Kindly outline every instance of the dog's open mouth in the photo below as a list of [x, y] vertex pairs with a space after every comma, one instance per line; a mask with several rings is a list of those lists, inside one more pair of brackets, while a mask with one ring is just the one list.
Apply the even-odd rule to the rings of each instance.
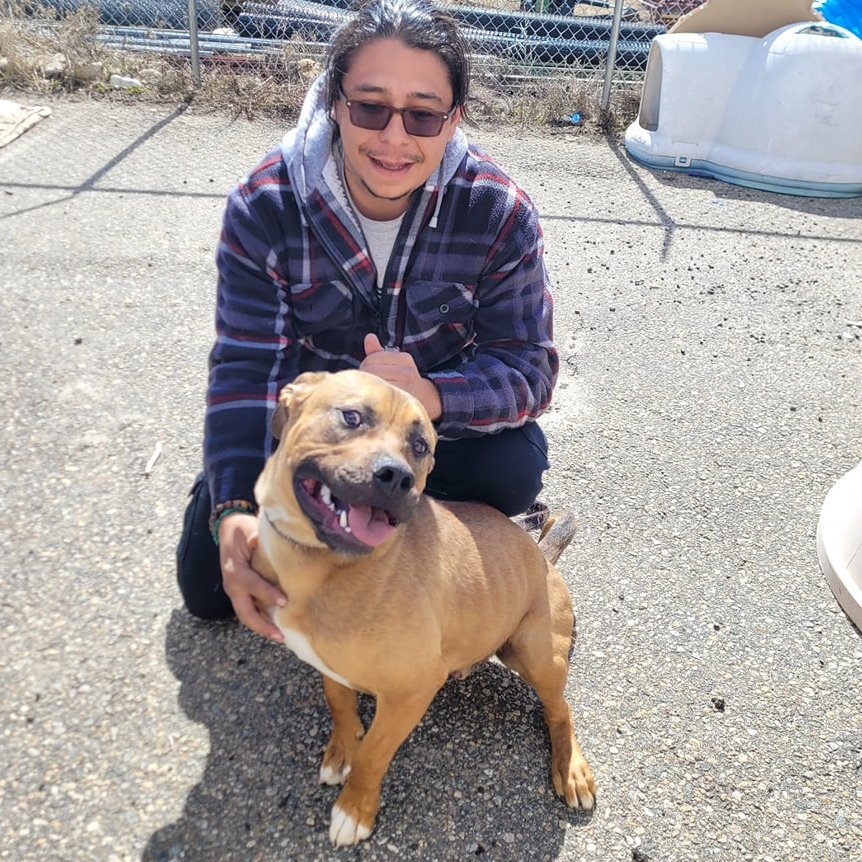
[[369, 550], [383, 543], [393, 534], [399, 523], [398, 518], [384, 508], [359, 504], [351, 504], [337, 497], [327, 485], [315, 478], [296, 478], [295, 487], [297, 499], [304, 512], [314, 523], [320, 537], [336, 550], [357, 551]]

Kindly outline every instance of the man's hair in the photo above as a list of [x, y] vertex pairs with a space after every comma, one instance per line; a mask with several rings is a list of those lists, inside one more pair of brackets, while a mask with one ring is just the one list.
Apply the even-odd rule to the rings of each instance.
[[328, 84], [327, 93], [327, 107], [330, 111], [340, 97], [343, 79], [348, 70], [355, 52], [364, 45], [380, 39], [398, 40], [408, 47], [432, 52], [439, 57], [447, 69], [453, 95], [453, 107], [460, 107], [465, 118], [470, 74], [466, 43], [461, 34], [457, 22], [446, 12], [426, 0], [369, 0], [358, 5], [353, 17], [340, 27], [334, 35], [327, 51]]

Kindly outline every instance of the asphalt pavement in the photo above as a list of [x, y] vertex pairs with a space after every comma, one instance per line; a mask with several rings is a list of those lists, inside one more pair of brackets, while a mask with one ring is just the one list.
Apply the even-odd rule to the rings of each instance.
[[360, 849], [331, 850], [326, 833], [335, 790], [316, 783], [329, 723], [316, 671], [236, 625], [199, 623], [183, 612], [174, 581], [174, 550], [188, 488], [199, 467], [207, 352], [213, 335], [214, 253], [225, 196], [232, 185], [283, 134], [280, 125], [171, 106], [57, 101], [52, 116], [0, 152], [0, 310], [2, 549], [2, 771], [0, 775], [0, 859], [16, 862], [354, 860], [813, 860], [862, 860], [862, 638], [838, 607], [818, 567], [814, 537], [821, 504], [832, 483], [862, 459], [862, 201], [787, 197], [639, 168], [613, 142], [566, 133], [481, 128], [472, 131], [535, 199], [543, 215], [562, 369], [554, 407], [543, 419], [553, 454], [544, 497], [579, 513], [581, 532], [559, 564], [574, 596], [579, 628], [567, 691], [599, 791], [594, 814], [571, 813], [551, 792], [547, 740], [537, 699], [519, 679], [493, 664], [446, 686], [392, 764], [375, 833]]

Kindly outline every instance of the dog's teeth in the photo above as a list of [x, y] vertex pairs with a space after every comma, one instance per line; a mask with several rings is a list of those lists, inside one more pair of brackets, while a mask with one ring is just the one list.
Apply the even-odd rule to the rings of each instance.
[[348, 524], [348, 513], [346, 509], [340, 511], [339, 520], [340, 525], [345, 532], [350, 533], [351, 530]]
[[332, 499], [332, 494], [330, 489], [325, 485], [321, 485], [320, 497], [323, 503], [329, 508], [333, 508]]

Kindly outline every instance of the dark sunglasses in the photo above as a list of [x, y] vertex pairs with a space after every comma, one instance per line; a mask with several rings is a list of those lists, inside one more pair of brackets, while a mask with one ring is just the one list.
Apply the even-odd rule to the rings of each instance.
[[394, 114], [400, 114], [406, 134], [421, 137], [435, 137], [441, 133], [444, 123], [454, 114], [454, 109], [446, 114], [423, 108], [397, 108], [384, 103], [350, 100], [342, 91], [341, 95], [348, 109], [351, 123], [355, 126], [367, 130], [382, 131], [388, 126]]

